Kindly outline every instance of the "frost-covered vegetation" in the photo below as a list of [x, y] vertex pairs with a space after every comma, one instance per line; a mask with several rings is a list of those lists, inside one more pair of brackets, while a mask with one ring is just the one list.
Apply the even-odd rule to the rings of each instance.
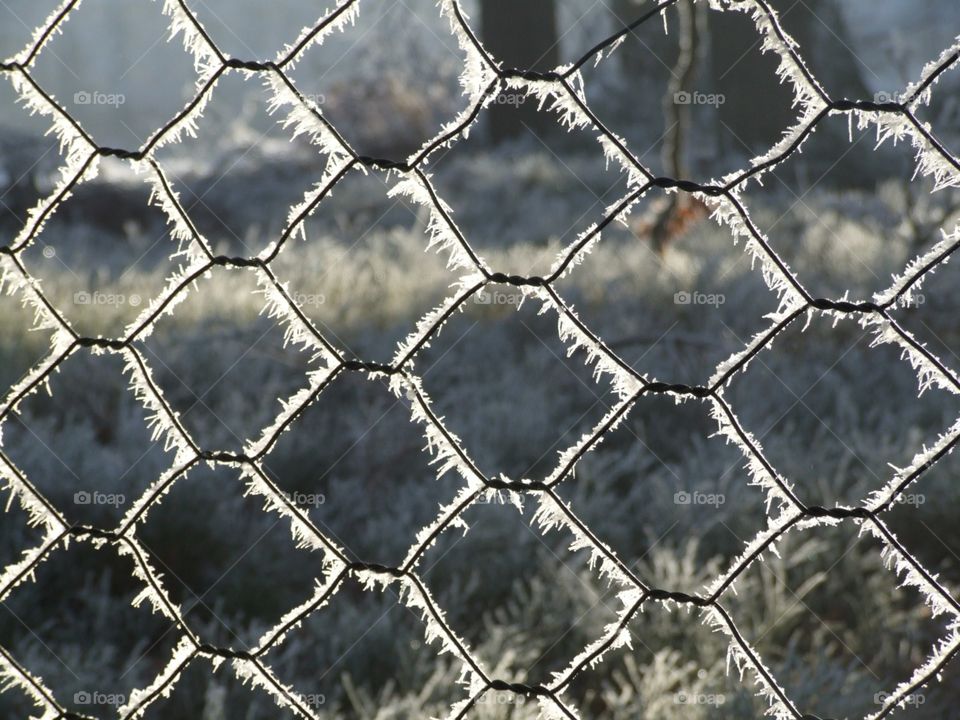
[[[789, 532], [725, 592], [721, 602], [797, 708], [826, 717], [868, 716], [956, 630], [881, 552], [883, 545], [853, 519]], [[922, 389], [909, 359], [857, 320], [812, 312], [789, 325], [724, 391], [736, 415], [803, 503], [860, 506], [954, 425], [960, 412], [958, 397], [935, 385]], [[558, 485], [557, 494], [638, 577], [658, 588], [697, 594], [713, 586], [768, 523], [768, 488], [756, 486], [741, 450], [721, 436], [709, 401], [650, 394]], [[651, 190], [622, 222], [613, 224], [555, 290], [611, 349], [646, 378], [700, 386], [771, 321], [781, 304], [740, 239], [704, 212], [678, 231], [661, 254], [647, 240], [650, 218], [663, 194]], [[503, 284], [469, 300], [412, 363], [435, 410], [487, 477], [540, 480], [620, 401], [608, 376], [560, 341], [557, 313]], [[869, 301], [960, 222], [958, 193], [914, 174], [915, 156], [908, 142], [876, 144], [877, 130], [829, 117], [797, 154], [743, 192], [744, 207], [802, 284], [816, 297]], [[450, 625], [495, 678], [530, 684], [547, 683], [620, 617], [625, 603], [565, 529], [540, 530], [532, 497], [521, 508], [491, 500], [473, 505], [424, 555], [416, 569]], [[457, 471], [438, 472], [409, 398], [397, 398], [386, 381], [347, 371], [333, 382], [265, 457], [265, 473], [353, 560], [398, 566], [421, 530], [464, 488]], [[395, 189], [397, 174], [353, 170], [270, 265], [302, 310], [346, 357], [388, 363], [421, 317], [449, 296], [458, 277], [430, 245], [430, 214]], [[204, 642], [244, 652], [327, 580], [317, 553], [295, 546], [288, 521], [266, 511], [232, 469], [197, 465], [152, 510], [137, 534], [191, 628]], [[82, 542], [54, 554], [0, 608], [0, 645], [55, 692], [60, 704], [85, 716], [106, 717], [164, 670], [181, 634], [146, 603], [130, 605], [142, 589], [129, 557]], [[187, 432], [206, 450], [240, 451], [276, 418], [319, 361], [285, 339], [251, 270], [218, 268], [196, 282], [189, 296], [138, 347]], [[430, 159], [431, 178], [469, 242], [494, 271], [545, 275], [558, 254], [626, 192], [626, 179], [587, 131], [565, 132], [558, 130], [491, 147], [482, 128]], [[3, 426], [2, 451], [71, 522], [113, 529], [140, 495], [174, 464], [174, 454], [154, 439], [121, 359], [77, 351]], [[426, 640], [421, 616], [398, 598], [398, 583], [376, 592], [352, 579], [263, 659], [321, 718], [440, 718], [467, 695], [455, 657]], [[164, 212], [149, 205], [149, 186], [121, 161], [103, 160], [98, 178], [78, 187], [22, 258], [51, 301], [84, 336], [117, 337], [161, 291], [180, 263]], [[254, 256], [282, 233], [289, 209], [325, 171], [314, 147], [272, 124], [254, 82], [226, 77], [198, 124], [198, 136], [157, 153], [194, 224], [219, 255]], [[652, 602], [628, 624], [630, 640], [573, 680], [563, 697], [586, 718], [743, 718], [763, 716], [769, 703], [728, 659], [729, 638], [695, 609]], [[428, 94], [434, 116], [404, 96], [403, 84], [339, 85], [329, 112], [372, 152], [408, 152], [459, 109], [455, 74], [441, 66]], [[960, 593], [959, 460], [949, 453], [907, 490], [883, 518], [904, 545], [956, 598]], [[242, 685], [229, 666], [195, 658], [168, 697], [151, 705], [145, 717], [172, 720], [294, 717], [265, 692]], [[942, 264], [892, 316], [954, 372], [960, 372], [960, 278], [955, 261]], [[10, 388], [47, 353], [50, 337], [16, 295], [0, 295], [0, 387]], [[30, 182], [12, 181], [0, 226], [4, 245], [21, 229], [17, 211], [52, 189], [57, 162], [31, 163], [46, 147], [32, 136], [17, 135], [5, 157], [23, 153]], [[659, 109], [612, 101], [630, 78], [599, 76], [596, 100], [616, 129], [654, 140]], [[949, 718], [960, 700], [960, 675], [955, 662], [908, 700], [904, 717]], [[44, 537], [14, 501], [0, 523], [0, 567], [15, 561]], [[539, 704], [510, 694], [487, 693], [470, 718], [535, 718]], [[16, 686], [0, 696], [0, 715], [26, 718], [31, 700]], [[714, 158], [701, 146], [698, 181], [727, 172], [743, 157]], [[355, 118], [357, 106], [376, 100], [393, 112]], [[947, 146], [958, 147], [949, 127], [940, 129]], [[709, 112], [695, 119], [708, 138]], [[643, 160], [658, 164], [656, 143]]]

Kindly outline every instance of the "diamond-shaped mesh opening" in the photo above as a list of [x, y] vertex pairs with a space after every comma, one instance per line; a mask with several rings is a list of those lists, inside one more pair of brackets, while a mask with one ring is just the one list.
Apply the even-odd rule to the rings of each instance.
[[460, 692], [457, 684], [458, 666], [450, 655], [439, 656], [439, 643], [426, 643], [424, 625], [419, 612], [401, 603], [399, 583], [394, 583], [382, 590], [369, 590], [353, 577], [346, 577], [329, 603], [311, 613], [284, 642], [266, 654], [265, 658], [284, 681], [291, 684], [298, 702], [322, 716], [363, 716], [383, 707], [399, 707], [408, 717], [427, 717], [440, 713], [454, 702]]
[[574, 476], [557, 486], [557, 493], [606, 545], [642, 579], [657, 586], [697, 594], [706, 582], [700, 571], [705, 564], [717, 566], [741, 552], [746, 542], [766, 526], [765, 497], [761, 490], [750, 486], [741, 452], [721, 439], [708, 437], [717, 429], [706, 405], [693, 400], [678, 405], [672, 397], [648, 396], [641, 398], [624, 421], [577, 464]]
[[60, 371], [49, 378], [50, 394], [37, 394], [27, 397], [4, 429], [4, 450], [10, 458], [69, 522], [91, 524], [105, 528], [114, 527], [131, 504], [172, 462], [172, 454], [164, 452], [163, 444], [153, 441], [147, 424], [148, 414], [129, 388], [129, 374], [124, 372], [124, 360], [116, 355], [93, 355], [88, 351], [80, 351], [60, 365]]
[[177, 680], [169, 696], [161, 698], [146, 708], [143, 716], [145, 720], [188, 720], [192, 718], [223, 718], [238, 717], [256, 719], [294, 720], [299, 717], [294, 711], [279, 706], [274, 697], [264, 690], [251, 688], [249, 684], [241, 682], [231, 670], [229, 663], [225, 663], [215, 668], [207, 658], [194, 658]]
[[[872, 334], [846, 318], [835, 325], [829, 318], [815, 317], [805, 331], [802, 317], [780, 334], [770, 348], [755, 357], [746, 371], [735, 379], [728, 393], [730, 402], [746, 429], [753, 433], [763, 448], [764, 455], [780, 473], [794, 483], [799, 497], [810, 504], [857, 504], [870, 491], [880, 489], [893, 475], [889, 462], [898, 467], [907, 465], [914, 454], [949, 426], [959, 411], [954, 396], [930, 391], [906, 404], [901, 399], [916, 395], [917, 380], [915, 372], [900, 356], [900, 349], [890, 344], [871, 348]], [[802, 344], [806, 360], [797, 364], [796, 351]], [[937, 428], [925, 435], [919, 428]]]
[[257, 78], [235, 73], [221, 79], [197, 126], [196, 137], [186, 137], [182, 142], [162, 148], [157, 154], [174, 192], [178, 192], [180, 202], [196, 229], [219, 254], [252, 257], [277, 240], [286, 225], [290, 208], [303, 200], [304, 195], [323, 171], [324, 160], [317, 149], [302, 138], [292, 144], [290, 131], [282, 128], [280, 115], [269, 114], [270, 92]]
[[[463, 55], [445, 20], [439, 16], [431, 0], [414, 0], [407, 3], [375, 4], [358, 8], [356, 22], [326, 37], [321, 44], [312, 46], [289, 74], [301, 93], [311, 99], [358, 153], [401, 160], [434, 136], [467, 105], [457, 82], [463, 65]], [[393, 42], [397, 37], [404, 38], [402, 43]]]
[[354, 373], [338, 377], [285, 433], [264, 460], [264, 470], [319, 529], [344, 550], [351, 559], [399, 567], [420, 530], [436, 517], [439, 506], [449, 504], [464, 483], [460, 475], [448, 471], [438, 481], [421, 427], [410, 423], [410, 403], [406, 398], [398, 400], [385, 386]]
[[446, 619], [457, 634], [469, 643], [475, 655], [501, 674], [521, 682], [548, 683], [552, 672], [563, 670], [587, 643], [601, 636], [606, 625], [615, 620], [622, 604], [616, 597], [618, 589], [609, 587], [588, 565], [589, 554], [586, 550], [571, 551], [567, 548], [574, 538], [567, 532], [544, 533], [533, 524], [534, 502], [522, 511], [487, 499], [470, 507], [461, 516], [470, 530], [452, 529], [440, 536], [435, 546], [424, 554], [418, 569], [440, 606], [446, 610]]
[[[22, 112], [13, 117], [3, 119], [8, 125], [0, 136], [0, 246], [10, 246], [25, 224], [31, 210], [43, 199], [50, 195], [59, 179], [64, 157], [54, 136], [44, 136], [50, 126], [44, 119], [30, 116]], [[7, 108], [17, 108], [18, 96], [10, 83], [4, 80], [0, 85], [0, 106]]]
[[930, 195], [935, 183], [929, 178], [911, 180], [915, 166], [915, 150], [907, 143], [888, 140], [877, 147], [877, 129], [871, 126], [860, 129], [842, 116], [830, 116], [821, 122], [803, 144], [803, 152], [792, 156], [763, 176], [763, 186], [749, 183], [745, 195], [750, 214], [758, 229], [767, 236], [772, 249], [788, 263], [812, 295], [838, 298], [847, 293], [852, 300], [868, 300], [873, 293], [886, 289], [912, 258], [929, 250], [940, 238], [940, 229], [951, 230], [956, 219], [960, 191], [949, 187]]
[[552, 313], [538, 314], [538, 301], [521, 302], [519, 291], [511, 286], [489, 285], [463, 305], [463, 311], [449, 321], [440, 335], [417, 357], [416, 366], [435, 405], [434, 411], [445, 419], [446, 426], [460, 437], [469, 454], [487, 476], [503, 473], [515, 478], [543, 476], [554, 467], [559, 452], [573, 444], [585, 431], [593, 427], [617, 400], [606, 378], [594, 379], [580, 352], [568, 357], [566, 347], [557, 339], [556, 316]]
[[[108, 0], [88, 0], [69, 15], [61, 36], [54, 36], [37, 58], [30, 73], [44, 89], [102, 145], [134, 149], [140, 147], [166, 120], [175, 116], [194, 94], [195, 73], [192, 58], [179, 43], [165, 42], [169, 29], [160, 4], [115, 3]], [[88, 42], [92, 37], [101, 38], [100, 42]]]
[[265, 301], [253, 272], [217, 268], [198, 282], [174, 314], [158, 323], [156, 331], [142, 346], [145, 357], [154, 370], [156, 381], [188, 431], [205, 448], [239, 450], [263, 428], [269, 425], [280, 409], [279, 402], [306, 385], [305, 373], [309, 356], [298, 347], [284, 345], [284, 329], [273, 319], [260, 314]]
[[36, 580], [17, 589], [0, 607], [0, 642], [22, 666], [54, 687], [57, 699], [68, 710], [98, 717], [116, 716], [117, 709], [132, 690], [148, 683], [171, 651], [177, 636], [170, 622], [145, 606], [133, 609], [131, 602], [143, 585], [132, 576], [132, 560], [118, 556], [116, 547], [108, 545], [96, 551], [88, 541], [73, 542], [67, 550], [60, 545], [36, 571]]
[[126, 162], [108, 158], [101, 161], [100, 178], [76, 187], [71, 198], [59, 204], [36, 242], [27, 248], [21, 256], [29, 271], [44, 284], [44, 293], [79, 333], [89, 336], [121, 337], [125, 327], [140, 315], [151, 299], [160, 293], [166, 279], [179, 265], [170, 257], [177, 249], [168, 229], [168, 218], [160, 208], [150, 203], [151, 190], [141, 176], [135, 175]]
[[650, 378], [679, 383], [705, 384], [720, 362], [740, 350], [753, 335], [770, 324], [763, 316], [777, 309], [777, 299], [752, 268], [752, 261], [741, 245], [734, 245], [728, 232], [707, 219], [708, 211], [704, 205], [677, 210], [676, 225], [670, 219], [670, 197], [658, 193], [647, 197], [626, 219], [627, 227], [617, 224], [605, 231], [598, 245], [569, 276], [556, 283], [557, 290], [591, 330], [605, 340], [607, 346], [636, 371]]
[[[606, 208], [626, 194], [626, 178], [619, 165], [607, 163], [593, 133], [586, 130], [566, 134], [557, 113], [539, 107], [539, 100], [507, 88], [495, 100], [510, 126], [516, 126], [516, 135], [501, 144], [491, 144], [487, 133], [474, 132], [447, 151], [439, 151], [431, 163], [437, 190], [451, 208], [451, 217], [472, 245], [497, 270], [528, 275], [547, 274], [556, 255], [603, 218]], [[522, 192], [527, 201], [518, 204], [511, 200]], [[537, 213], [530, 213], [529, 207], [537, 207]]]
[[263, 511], [263, 498], [244, 495], [246, 483], [234, 468], [199, 465], [178, 478], [160, 504], [151, 509], [145, 524], [137, 530], [137, 535], [151, 554], [155, 569], [163, 575], [166, 588], [175, 602], [181, 605], [187, 624], [207, 641], [244, 650], [249, 649], [261, 634], [280, 619], [285, 612], [309, 595], [315, 577], [322, 575], [319, 555], [297, 550], [291, 536], [289, 521]]
[[902, 587], [895, 573], [884, 565], [878, 540], [860, 535], [852, 522], [831, 528], [823, 527], [789, 535], [778, 545], [779, 557], [767, 553], [764, 562], [753, 563], [739, 579], [736, 594], [726, 593], [721, 600], [740, 629], [797, 707], [822, 717], [864, 716], [878, 708], [876, 697], [892, 690], [922, 664], [945, 632], [948, 620], [933, 617], [916, 588]]
[[393, 184], [382, 173], [353, 171], [338, 182], [331, 196], [324, 199], [305, 223], [305, 244], [293, 235], [272, 266], [293, 300], [329, 340], [348, 356], [386, 362], [394, 355], [398, 342], [415, 329], [413, 318], [422, 316], [449, 295], [454, 276], [445, 266], [446, 255], [425, 251], [430, 241], [427, 230], [427, 211], [401, 196], [387, 197]]

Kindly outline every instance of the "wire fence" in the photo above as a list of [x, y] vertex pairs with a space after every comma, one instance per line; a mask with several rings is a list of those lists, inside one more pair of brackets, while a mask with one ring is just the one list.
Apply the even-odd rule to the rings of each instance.
[[[169, 694], [188, 665], [200, 659], [231, 664], [238, 677], [271, 694], [279, 705], [307, 718], [319, 716], [263, 659], [352, 576], [371, 588], [398, 588], [403, 603], [420, 614], [427, 639], [462, 663], [464, 692], [448, 716], [462, 719], [490, 692], [509, 692], [537, 699], [544, 717], [579, 717], [565, 691], [577, 676], [629, 641], [628, 624], [649, 603], [694, 607], [706, 622], [728, 636], [731, 657], [769, 702], [771, 714], [779, 718], [813, 718], [794, 703], [738, 628], [723, 602], [739, 577], [785, 534], [823, 524], [854, 523], [883, 544], [892, 579], [916, 587], [933, 613], [950, 617], [948, 633], [910, 678], [890, 691], [872, 717], [886, 717], [940, 671], [960, 649], [960, 604], [896, 538], [882, 518], [906, 489], [960, 441], [960, 420], [857, 507], [807, 505], [766, 459], [759, 442], [742, 426], [725, 396], [725, 386], [786, 329], [812, 315], [851, 316], [874, 334], [875, 343], [898, 345], [917, 373], [921, 387], [960, 394], [960, 379], [891, 315], [960, 244], [956, 230], [910, 263], [888, 288], [866, 301], [817, 297], [808, 292], [752, 221], [741, 198], [741, 190], [792, 155], [825, 117], [844, 113], [862, 128], [875, 126], [879, 139], [913, 143], [917, 175], [933, 177], [937, 188], [960, 185], [960, 163], [915, 112], [929, 100], [939, 77], [960, 59], [960, 43], [946, 50], [894, 101], [832, 99], [810, 72], [766, 0], [712, 1], [711, 10], [746, 13], [754, 22], [762, 50], [779, 57], [779, 78], [793, 90], [798, 120], [775, 146], [740, 171], [706, 184], [652, 174], [620, 138], [605, 127], [586, 102], [580, 68], [603, 59], [640, 24], [654, 21], [678, 0], [657, 4], [571, 64], [546, 73], [505, 67], [483, 48], [457, 0], [442, 0], [437, 4], [466, 59], [460, 81], [469, 106], [407, 160], [360, 156], [286, 74], [308, 50], [356, 19], [359, 2], [347, 0], [331, 10], [270, 62], [229, 58], [215, 44], [183, 0], [164, 0], [172, 31], [194, 57], [197, 79], [194, 99], [138, 149], [103, 147], [30, 75], [34, 61], [80, 2], [67, 0], [48, 18], [22, 52], [0, 65], [29, 110], [47, 118], [65, 150], [66, 161], [54, 191], [33, 209], [19, 235], [0, 250], [4, 286], [35, 312], [38, 326], [53, 331], [49, 353], [2, 399], [0, 423], [12, 417], [23, 399], [38, 390], [68, 357], [83, 348], [119, 355], [125, 361], [131, 389], [151, 415], [154, 436], [176, 452], [175, 464], [136, 501], [114, 529], [71, 524], [0, 448], [0, 472], [17, 502], [46, 536], [0, 575], [0, 601], [17, 592], [41, 564], [73, 539], [132, 558], [143, 601], [175, 625], [181, 636], [166, 665], [148, 685], [133, 692], [119, 711], [120, 718], [140, 718], [152, 703]], [[582, 322], [554, 286], [573, 271], [610, 224], [622, 219], [652, 189], [689, 194], [703, 202], [757, 263], [780, 304], [768, 327], [716, 368], [707, 385], [688, 385], [656, 380], [637, 372]], [[699, 595], [653, 586], [627, 565], [560, 498], [556, 489], [643, 397], [659, 393], [708, 405], [722, 435], [742, 451], [752, 479], [767, 495], [767, 528], [754, 537], [736, 560]], [[611, 379], [619, 400], [596, 425], [563, 454], [545, 480], [484, 476], [457, 437], [435, 413], [414, 369], [415, 358], [465, 302], [491, 284], [508, 284], [557, 315], [560, 338], [572, 350], [583, 349], [598, 371]], [[423, 553], [474, 503], [501, 496], [528, 497], [539, 507], [533, 521], [543, 528], [564, 527], [592, 554], [598, 576], [623, 589], [620, 617], [547, 684], [517, 684], [494, 677], [451, 628], [417, 572]], [[558, 114], [568, 128], [595, 133], [606, 158], [626, 170], [630, 190], [560, 254], [548, 275], [523, 277], [491, 268], [460, 231], [424, 167], [435, 152], [461, 139], [491, 102], [504, 90], [525, 94]], [[452, 468], [463, 478], [463, 489], [415, 539], [401, 565], [393, 567], [353, 561], [266, 474], [261, 461], [309, 405], [323, 401], [324, 390], [343, 373], [362, 373], [411, 403], [412, 421], [422, 427], [440, 474]], [[346, 173], [356, 167], [384, 173], [395, 183], [391, 191], [427, 208], [432, 245], [446, 254], [455, 292], [422, 318], [386, 365], [351, 357], [327, 339], [294, 300], [270, 264]], [[195, 635], [166, 589], [137, 533], [154, 505], [194, 466], [204, 463], [238, 468], [250, 493], [263, 497], [265, 511], [287, 519], [296, 542], [319, 553], [323, 567], [314, 596], [291, 610], [248, 651], [213, 645]], [[138, 343], [196, 287], [194, 281], [219, 265], [252, 272], [265, 296], [265, 310], [285, 326], [286, 340], [311, 350], [316, 364], [306, 388], [289, 398], [272, 424], [236, 454], [202, 447], [191, 437], [154, 380]], [[154, 154], [191, 131], [218, 83], [227, 73], [256, 74], [293, 134], [308, 136], [327, 160], [322, 178], [290, 212], [283, 234], [254, 257], [219, 256], [192, 224]], [[128, 160], [152, 188], [152, 201], [166, 213], [186, 262], [119, 338], [87, 337], [77, 333], [28, 270], [21, 256], [40, 236], [45, 223], [77, 186], [94, 178], [101, 158]], [[0, 646], [0, 665], [6, 686], [26, 691], [46, 718], [75, 718], [44, 680], [31, 674], [8, 650]]]

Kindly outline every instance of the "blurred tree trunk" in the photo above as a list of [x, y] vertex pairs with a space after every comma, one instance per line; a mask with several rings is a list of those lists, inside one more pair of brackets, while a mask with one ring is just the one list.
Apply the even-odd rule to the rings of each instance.
[[[481, 39], [487, 50], [507, 67], [545, 71], [554, 69], [559, 63], [558, 33], [555, 0], [481, 0]], [[538, 112], [534, 103], [526, 103], [518, 106], [507, 102], [495, 102], [487, 111], [491, 138], [494, 143], [520, 135], [528, 128], [538, 134], [545, 132], [551, 127], [551, 118], [544, 113]]]
[[[700, 59], [700, 49], [704, 27], [704, 8], [693, 0], [680, 0], [676, 6], [679, 18], [679, 46], [666, 92], [662, 99], [665, 127], [664, 140], [661, 152], [663, 172], [666, 176], [679, 179], [690, 179], [685, 158], [691, 119], [689, 99], [695, 88], [697, 70]], [[688, 223], [702, 216], [704, 208], [687, 193], [676, 192], [668, 195], [662, 203], [656, 203], [654, 207], [655, 217], [650, 230], [651, 240], [656, 251], [661, 255], [671, 238], [684, 231]]]
[[699, 61], [704, 8], [690, 0], [680, 0], [677, 5], [679, 20], [679, 45], [678, 52], [662, 102], [665, 123], [664, 142], [661, 153], [664, 173], [675, 178], [686, 177], [685, 151], [691, 118], [690, 103], [681, 101], [685, 97], [689, 98], [696, 89], [695, 84]]

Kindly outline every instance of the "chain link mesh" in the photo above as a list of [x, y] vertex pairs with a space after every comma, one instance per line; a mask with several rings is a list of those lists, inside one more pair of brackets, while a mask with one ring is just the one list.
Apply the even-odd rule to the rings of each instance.
[[[721, 601], [740, 576], [787, 532], [821, 524], [854, 523], [881, 542], [890, 565], [903, 583], [916, 587], [933, 613], [950, 617], [948, 633], [906, 682], [892, 689], [872, 718], [886, 717], [943, 668], [960, 649], [960, 605], [894, 536], [882, 519], [904, 490], [960, 441], [960, 420], [857, 507], [805, 505], [764, 456], [759, 442], [743, 428], [723, 392], [729, 381], [789, 326], [815, 314], [855, 317], [876, 342], [899, 345], [924, 387], [960, 394], [960, 379], [897, 322], [890, 312], [960, 246], [956, 229], [910, 263], [888, 288], [864, 302], [816, 297], [808, 292], [750, 219], [740, 191], [794, 153], [824, 118], [844, 113], [862, 128], [875, 126], [879, 139], [913, 143], [918, 176], [932, 176], [937, 188], [960, 185], [960, 165], [915, 112], [930, 99], [935, 83], [960, 57], [960, 43], [945, 50], [896, 101], [836, 100], [823, 91], [766, 0], [711, 1], [712, 11], [745, 13], [753, 20], [762, 49], [779, 57], [778, 76], [792, 88], [799, 119], [777, 144], [744, 169], [706, 184], [652, 174], [586, 103], [580, 70], [587, 62], [599, 62], [641, 24], [653, 20], [678, 0], [661, 2], [571, 64], [546, 73], [505, 67], [483, 48], [457, 0], [442, 0], [437, 4], [466, 58], [460, 80], [469, 107], [404, 162], [359, 155], [286, 74], [308, 50], [356, 19], [358, 0], [346, 0], [332, 9], [273, 60], [265, 62], [229, 58], [215, 44], [183, 0], [164, 0], [164, 13], [196, 63], [196, 93], [186, 107], [136, 151], [100, 146], [30, 74], [38, 55], [80, 3], [67, 0], [54, 11], [22, 52], [0, 65], [29, 109], [48, 118], [65, 151], [66, 161], [54, 191], [34, 208], [18, 237], [0, 250], [5, 288], [35, 312], [38, 326], [53, 331], [49, 353], [2, 399], [0, 423], [81, 347], [123, 357], [134, 393], [150, 413], [154, 437], [176, 451], [174, 466], [154, 482], [113, 529], [71, 524], [0, 449], [0, 472], [18, 503], [45, 534], [42, 542], [0, 573], [0, 601], [32, 576], [38, 565], [72, 540], [107, 546], [132, 559], [142, 591], [134, 603], [147, 602], [182, 634], [166, 665], [147, 686], [133, 692], [119, 711], [120, 718], [140, 718], [151, 704], [170, 693], [185, 667], [198, 659], [231, 663], [238, 677], [271, 694], [279, 705], [309, 718], [318, 716], [263, 660], [306, 617], [328, 603], [349, 576], [380, 590], [396, 584], [403, 602], [421, 615], [427, 637], [462, 662], [465, 697], [450, 709], [449, 718], [464, 718], [488, 691], [506, 691], [537, 699], [544, 717], [579, 717], [564, 691], [578, 674], [602, 660], [606, 652], [629, 643], [628, 624], [647, 603], [694, 606], [707, 622], [728, 635], [731, 658], [752, 678], [777, 718], [806, 718], [740, 632]], [[555, 289], [555, 282], [575, 269], [608, 225], [624, 218], [647, 192], [657, 188], [698, 197], [762, 267], [764, 279], [781, 303], [769, 326], [717, 367], [707, 385], [688, 385], [659, 381], [635, 371], [582, 322]], [[708, 404], [722, 434], [744, 453], [752, 480], [767, 493], [767, 525], [719, 578], [698, 595], [652, 586], [625, 564], [560, 498], [555, 489], [645, 395], [655, 394]], [[560, 337], [570, 349], [583, 348], [598, 371], [610, 377], [620, 399], [599, 423], [566, 452], [544, 481], [484, 476], [434, 411], [413, 367], [415, 357], [470, 298], [492, 283], [511, 285], [557, 314]], [[429, 546], [475, 502], [503, 494], [529, 497], [539, 505], [534, 520], [541, 528], [564, 527], [592, 554], [598, 574], [623, 589], [620, 617], [547, 685], [515, 684], [493, 677], [449, 625], [418, 574], [417, 565]], [[351, 561], [268, 476], [260, 463], [284, 431], [343, 373], [362, 373], [372, 380], [387, 380], [394, 395], [410, 400], [413, 421], [422, 427], [441, 474], [453, 467], [465, 481], [461, 491], [417, 537], [397, 567]], [[507, 89], [528, 95], [560, 115], [567, 128], [595, 132], [606, 157], [626, 170], [630, 191], [560, 254], [548, 275], [520, 276], [492, 270], [460, 231], [424, 168], [433, 153], [463, 137], [497, 95]], [[356, 167], [384, 172], [397, 180], [392, 191], [428, 208], [432, 244], [444, 252], [457, 279], [453, 296], [422, 318], [388, 365], [349, 358], [328, 341], [296, 303], [270, 264], [342, 177]], [[239, 468], [249, 492], [263, 497], [265, 511], [288, 519], [296, 542], [321, 554], [324, 568], [314, 596], [291, 610], [248, 651], [206, 644], [190, 628], [166, 591], [137, 532], [151, 509], [191, 467], [203, 463]], [[161, 392], [137, 344], [193, 289], [194, 281], [219, 265], [255, 273], [270, 315], [284, 324], [287, 340], [310, 349], [319, 368], [308, 372], [309, 385], [284, 402], [281, 415], [239, 454], [202, 448], [195, 442]], [[279, 238], [254, 257], [218, 256], [190, 221], [154, 153], [191, 132], [219, 80], [229, 73], [260, 75], [275, 110], [286, 112], [286, 127], [309, 138], [327, 158], [323, 177], [293, 209]], [[84, 337], [47, 298], [21, 257], [40, 235], [45, 222], [81, 183], [91, 180], [104, 156], [128, 160], [152, 188], [152, 201], [166, 213], [187, 262], [119, 338]], [[56, 693], [0, 646], [0, 666], [6, 685], [26, 691], [46, 718], [78, 718], [58, 701]]]

